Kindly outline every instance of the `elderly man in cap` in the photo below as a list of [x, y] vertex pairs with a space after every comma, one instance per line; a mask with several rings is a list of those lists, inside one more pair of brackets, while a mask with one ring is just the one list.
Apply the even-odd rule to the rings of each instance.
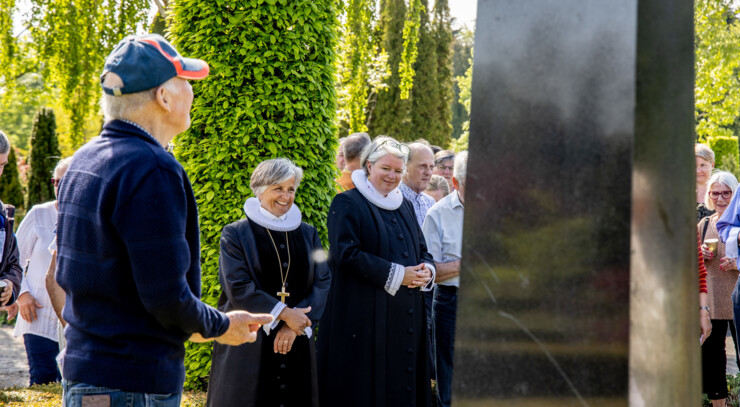
[[237, 345], [255, 340], [259, 325], [273, 321], [270, 315], [254, 315], [244, 311], [222, 313], [200, 301], [200, 258], [198, 212], [190, 183], [183, 168], [164, 148], [174, 137], [188, 128], [193, 94], [188, 79], [202, 79], [208, 75], [208, 65], [202, 60], [183, 58], [161, 35], [129, 36], [121, 41], [107, 59], [101, 79], [103, 91], [102, 106], [106, 121], [101, 133], [78, 151], [60, 186], [59, 201], [57, 281], [67, 295], [63, 316], [68, 325], [65, 331], [67, 346], [63, 357], [64, 399], [67, 406], [179, 406], [185, 374], [183, 342], [189, 338], [195, 341], [214, 339], [222, 344]]

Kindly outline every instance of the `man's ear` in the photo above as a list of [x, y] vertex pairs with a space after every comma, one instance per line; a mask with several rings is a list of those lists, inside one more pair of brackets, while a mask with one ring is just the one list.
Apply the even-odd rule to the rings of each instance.
[[168, 112], [171, 112], [171, 108], [170, 104], [171, 96], [170, 94], [164, 86], [161, 86], [156, 89], [155, 94], [155, 101], [159, 107]]
[[452, 180], [453, 182], [453, 186], [455, 189], [459, 189], [459, 182], [457, 178], [453, 176]]

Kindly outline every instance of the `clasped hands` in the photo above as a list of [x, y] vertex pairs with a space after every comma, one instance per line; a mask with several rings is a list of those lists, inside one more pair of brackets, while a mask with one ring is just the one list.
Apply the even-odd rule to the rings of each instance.
[[[737, 261], [736, 259], [727, 257], [722, 257], [720, 260], [720, 264], [719, 266], [720, 270], [725, 271], [738, 270]], [[706, 244], [702, 244], [701, 249], [704, 260], [707, 261], [714, 260], [715, 256], [714, 252], [710, 250]]]
[[285, 307], [278, 317], [284, 324], [278, 331], [275, 337], [273, 348], [275, 353], [287, 354], [292, 348], [293, 343], [298, 336], [305, 334], [305, 329], [311, 326], [311, 320], [305, 315], [311, 311], [311, 306], [304, 308], [293, 308]]
[[422, 263], [415, 266], [411, 266], [405, 267], [405, 272], [403, 280], [401, 285], [406, 286], [410, 288], [417, 288], [424, 287], [428, 284], [432, 277], [431, 271], [427, 267], [426, 263]]

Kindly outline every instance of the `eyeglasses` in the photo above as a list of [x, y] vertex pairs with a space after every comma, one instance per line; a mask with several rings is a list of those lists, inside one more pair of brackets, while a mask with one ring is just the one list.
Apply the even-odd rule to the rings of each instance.
[[436, 165], [434, 167], [441, 171], [447, 171], [451, 172], [455, 169], [454, 168], [453, 166], [447, 166], [440, 164]]
[[54, 187], [58, 187], [61, 181], [61, 179], [51, 178], [51, 182]]
[[387, 146], [399, 150], [402, 154], [407, 155], [409, 154], [410, 150], [408, 146], [404, 144], [400, 143], [395, 140], [391, 139], [387, 139], [378, 145], [378, 149], [382, 147]]
[[709, 194], [710, 198], [714, 199], [718, 199], [720, 195], [725, 199], [730, 199], [732, 195], [732, 191], [720, 191], [722, 192], [716, 191], [710, 191]]

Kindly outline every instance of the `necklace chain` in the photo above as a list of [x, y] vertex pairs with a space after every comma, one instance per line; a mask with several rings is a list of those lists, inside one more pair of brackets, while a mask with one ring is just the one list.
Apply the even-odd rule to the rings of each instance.
[[283, 275], [283, 270], [282, 261], [276, 244], [268, 228], [265, 228], [276, 252], [278, 258], [279, 264], [282, 287], [285, 287], [286, 285], [288, 274], [290, 270], [291, 262], [289, 242], [287, 232], [285, 232], [286, 244], [288, 255], [288, 265], [285, 272], [285, 275]]

